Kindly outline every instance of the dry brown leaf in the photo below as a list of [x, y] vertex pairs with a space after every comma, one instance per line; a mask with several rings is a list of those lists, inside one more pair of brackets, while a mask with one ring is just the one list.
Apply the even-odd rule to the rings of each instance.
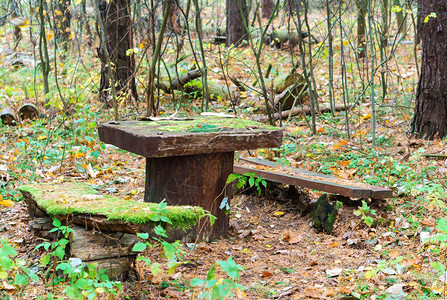
[[298, 234], [299, 233], [294, 233], [290, 234], [290, 237], [288, 243], [292, 245], [293, 244], [295, 244], [301, 242], [303, 240], [303, 236]]
[[390, 251], [388, 255], [390, 259], [394, 259], [398, 257], [399, 256], [399, 252], [395, 249], [394, 249]]
[[433, 227], [435, 226], [435, 222], [433, 220], [429, 220], [425, 219], [421, 221], [420, 224], [427, 226]]
[[275, 275], [268, 271], [263, 271], [262, 276], [260, 277], [265, 278], [273, 277]]

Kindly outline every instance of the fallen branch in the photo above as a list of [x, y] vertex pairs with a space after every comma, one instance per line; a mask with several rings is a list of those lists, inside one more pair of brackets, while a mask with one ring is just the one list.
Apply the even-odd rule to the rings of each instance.
[[[305, 106], [301, 107], [295, 107], [295, 108], [291, 110], [287, 110], [280, 113], [276, 113], [271, 116], [275, 120], [287, 118], [290, 114], [290, 116], [294, 116], [299, 115], [303, 113], [306, 114], [310, 114], [311, 110], [310, 106]], [[346, 106], [342, 105], [339, 105], [335, 106], [335, 111], [344, 111], [351, 108], [351, 105]], [[268, 121], [268, 116], [263, 115], [258, 117], [255, 120], [259, 122], [264, 122]], [[330, 110], [332, 109], [328, 106], [323, 106], [325, 107], [320, 107], [319, 113], [323, 113], [332, 111]]]

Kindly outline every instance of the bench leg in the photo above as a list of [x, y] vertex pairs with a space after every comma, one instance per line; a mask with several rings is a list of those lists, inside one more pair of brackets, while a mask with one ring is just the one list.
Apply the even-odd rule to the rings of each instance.
[[146, 172], [145, 199], [146, 202], [161, 202], [164, 198], [169, 205], [195, 205], [200, 206], [212, 213], [217, 219], [211, 229], [209, 220], [205, 220], [200, 224], [196, 230], [195, 235], [206, 240], [211, 240], [226, 235], [229, 227], [229, 216], [219, 207], [224, 197], [229, 197], [230, 188], [224, 191], [227, 178], [233, 171], [234, 152], [218, 153], [161, 158], [147, 158]]

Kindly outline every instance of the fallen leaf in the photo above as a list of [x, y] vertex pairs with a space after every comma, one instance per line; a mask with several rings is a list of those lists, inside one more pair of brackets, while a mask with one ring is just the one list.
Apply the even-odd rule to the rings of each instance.
[[390, 251], [388, 255], [390, 259], [394, 259], [398, 257], [399, 256], [399, 252], [395, 249], [394, 249]]
[[262, 276], [260, 277], [265, 278], [273, 277], [275, 275], [268, 271], [263, 271]]
[[274, 215], [279, 217], [280, 216], [284, 215], [284, 212], [280, 211], [278, 211], [274, 213]]
[[301, 242], [303, 240], [303, 236], [298, 234], [299, 233], [291, 233], [290, 236], [290, 238], [288, 242], [290, 244], [295, 244]]
[[343, 269], [339, 268], [335, 268], [333, 269], [326, 269], [326, 274], [330, 277], [336, 277], [340, 275], [342, 273]]
[[429, 220], [425, 219], [421, 221], [420, 224], [427, 226], [433, 227], [435, 226], [435, 222], [433, 220]]
[[3, 289], [7, 291], [7, 292], [11, 292], [15, 290], [16, 288], [12, 285], [7, 282], [8, 281], [4, 281], [2, 282], [3, 288]]
[[9, 207], [13, 206], [15, 203], [14, 201], [10, 200], [1, 200], [0, 202], [0, 206], [4, 206]]
[[85, 169], [88, 175], [92, 178], [96, 178], [99, 173], [99, 171], [94, 171], [91, 165], [92, 164], [87, 164], [89, 165], [86, 165]]

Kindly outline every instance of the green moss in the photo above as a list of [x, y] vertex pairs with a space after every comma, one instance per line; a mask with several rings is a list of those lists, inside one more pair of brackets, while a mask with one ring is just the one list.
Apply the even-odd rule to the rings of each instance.
[[280, 130], [280, 128], [267, 125], [254, 121], [246, 119], [234, 118], [226, 118], [215, 116], [200, 116], [185, 120], [171, 120], [149, 121], [142, 121], [135, 124], [136, 126], [140, 126], [143, 124], [146, 126], [158, 126], [157, 131], [180, 132], [198, 132], [202, 126], [206, 132], [211, 131], [216, 131], [233, 130], [249, 128], [253, 130]]
[[[61, 184], [35, 184], [22, 186], [18, 189], [23, 193], [29, 193], [39, 206], [45, 210], [49, 216], [53, 217], [58, 215], [75, 214], [91, 214], [102, 215], [106, 217], [110, 220], [118, 220], [129, 223], [140, 224], [158, 224], [150, 220], [154, 215], [153, 209], [157, 207], [158, 203], [148, 203], [122, 199], [107, 195], [100, 194], [89, 185], [85, 183], [74, 183], [69, 182]], [[198, 220], [205, 215], [203, 208], [192, 206], [166, 206], [169, 211], [165, 214], [171, 221], [173, 227], [186, 229], [197, 224]]]

